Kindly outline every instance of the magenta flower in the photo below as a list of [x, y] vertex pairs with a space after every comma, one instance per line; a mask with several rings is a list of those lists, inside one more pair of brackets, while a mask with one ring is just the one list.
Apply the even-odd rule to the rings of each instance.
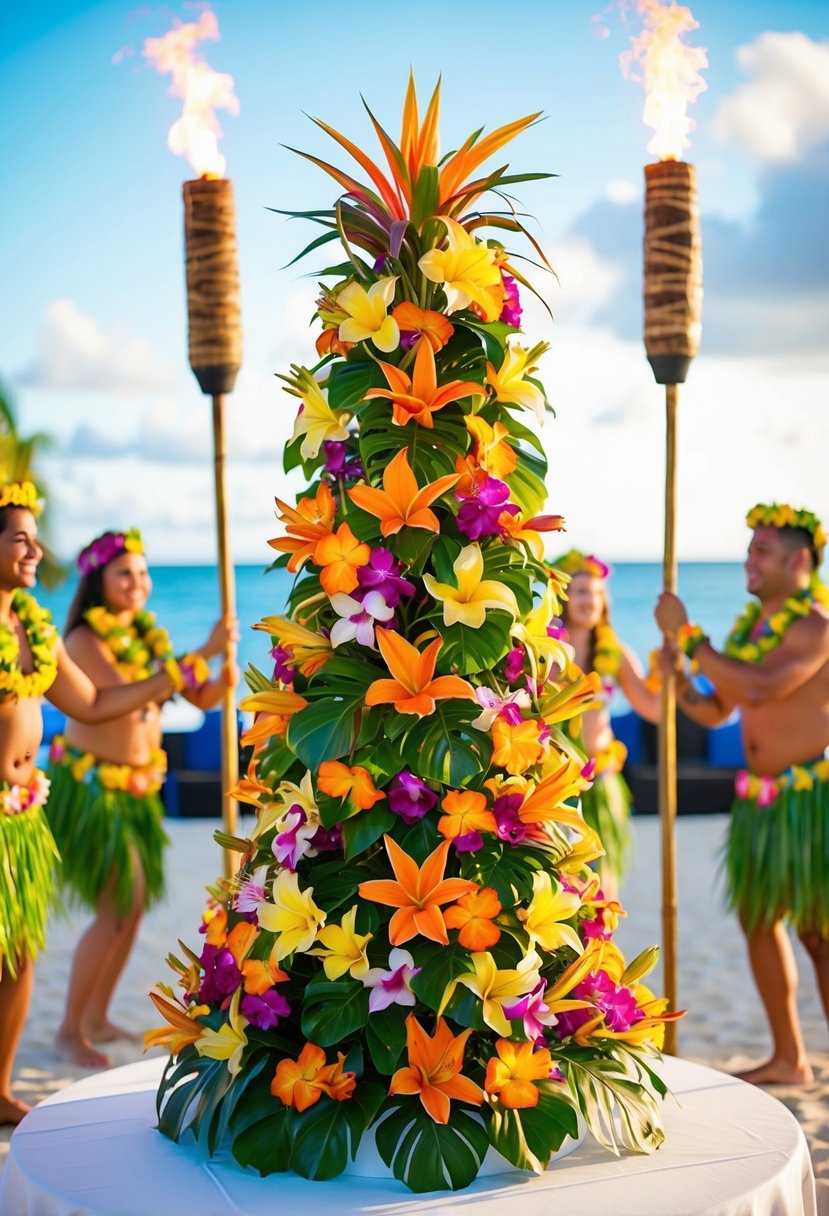
[[260, 994], [247, 994], [241, 998], [240, 1011], [250, 1024], [262, 1030], [274, 1029], [281, 1018], [287, 1017], [290, 1013], [290, 1005], [284, 996], [272, 989]]
[[520, 645], [512, 648], [507, 654], [503, 669], [504, 677], [510, 684], [514, 683], [521, 678], [523, 673], [524, 659], [524, 648]]
[[306, 856], [313, 856], [315, 852], [312, 841], [319, 827], [319, 822], [309, 823], [305, 810], [296, 803], [283, 817], [281, 821], [283, 828], [274, 838], [272, 848], [275, 856], [280, 863], [291, 871], [295, 871], [299, 860]]
[[363, 985], [372, 989], [369, 999], [369, 1012], [377, 1012], [387, 1008], [391, 1005], [414, 1006], [417, 998], [410, 988], [410, 980], [422, 970], [415, 967], [412, 955], [404, 949], [393, 948], [389, 956], [389, 969], [371, 968], [362, 978]]
[[199, 1003], [220, 1004], [242, 984], [242, 975], [230, 950], [225, 947], [219, 947], [206, 943], [199, 960], [204, 972], [198, 997]]
[[481, 832], [477, 830], [473, 830], [457, 836], [453, 838], [452, 843], [458, 853], [473, 853], [478, 851], [483, 847], [484, 841]]
[[420, 820], [437, 804], [438, 796], [427, 784], [407, 770], [402, 770], [392, 781], [387, 790], [390, 809], [402, 819], [405, 824], [410, 825]]
[[295, 668], [290, 663], [291, 653], [280, 645], [276, 645], [272, 649], [270, 653], [275, 663], [273, 678], [285, 684], [292, 684], [295, 674]]
[[324, 471], [333, 478], [356, 479], [363, 476], [362, 464], [358, 456], [349, 456], [346, 441], [339, 441], [325, 440], [322, 446], [326, 457]]
[[570, 995], [574, 999], [588, 1000], [594, 1008], [568, 1011], [558, 1016], [557, 1032], [562, 1039], [571, 1035], [582, 1025], [595, 1016], [596, 1011], [603, 1012], [608, 1029], [617, 1032], [625, 1032], [644, 1015], [637, 1005], [633, 994], [629, 988], [615, 985], [605, 971], [598, 971], [587, 976], [575, 986]]
[[340, 825], [336, 825], [331, 828], [319, 827], [314, 835], [311, 839], [311, 844], [314, 850], [318, 852], [322, 852], [337, 851], [343, 847], [343, 842], [342, 831]]
[[567, 630], [561, 618], [552, 618], [547, 627], [546, 631], [549, 636], [557, 640], [567, 640]]
[[415, 590], [415, 584], [402, 577], [403, 565], [396, 561], [390, 550], [379, 547], [372, 550], [368, 564], [358, 569], [359, 587], [367, 591], [376, 590], [382, 594], [389, 607], [396, 608], [403, 596], [411, 596]]
[[483, 537], [501, 534], [499, 520], [502, 513], [518, 514], [519, 510], [517, 506], [509, 503], [509, 487], [503, 482], [487, 474], [483, 479], [474, 481], [471, 495], [455, 493], [456, 499], [462, 502], [457, 518], [457, 527], [469, 540], [477, 540]]
[[531, 839], [531, 833], [529, 827], [521, 821], [518, 813], [523, 801], [523, 796], [519, 794], [512, 794], [498, 796], [494, 801], [492, 809], [497, 823], [497, 835], [500, 840], [510, 844], [514, 847]]
[[525, 1036], [540, 1045], [545, 1045], [544, 1029], [557, 1025], [558, 1018], [543, 1001], [547, 982], [542, 979], [531, 992], [513, 1005], [504, 1006], [504, 1015], [511, 1020], [522, 1018]]
[[501, 275], [505, 296], [503, 307], [498, 320], [515, 328], [520, 328], [522, 315], [522, 309], [517, 282], [512, 276], [502, 270]]

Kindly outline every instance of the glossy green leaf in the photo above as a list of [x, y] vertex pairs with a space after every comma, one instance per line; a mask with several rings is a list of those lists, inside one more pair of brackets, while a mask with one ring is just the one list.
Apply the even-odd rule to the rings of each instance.
[[345, 861], [350, 860], [364, 852], [367, 848], [393, 827], [397, 819], [393, 812], [383, 803], [370, 809], [359, 812], [353, 817], [342, 823]]
[[457, 1103], [453, 1102], [448, 1125], [436, 1123], [428, 1114], [418, 1098], [411, 1096], [391, 1105], [391, 1113], [377, 1125], [375, 1133], [378, 1152], [397, 1178], [416, 1193], [444, 1190], [459, 1190], [469, 1185], [475, 1178], [488, 1148], [487, 1133], [481, 1121]]
[[402, 750], [405, 763], [417, 776], [455, 787], [462, 786], [488, 767], [493, 745], [487, 734], [473, 729], [468, 723], [481, 712], [475, 702], [446, 700], [438, 702], [435, 711], [412, 726], [405, 737]]
[[456, 977], [471, 970], [470, 953], [456, 942], [446, 946], [435, 943], [427, 942], [418, 945], [417, 962], [421, 969], [419, 974], [412, 978], [411, 987], [420, 1000], [435, 1012], [440, 1008], [447, 988]]
[[378, 1072], [389, 1077], [398, 1067], [406, 1042], [406, 1017], [411, 1010], [395, 1004], [386, 1009], [368, 1013], [366, 1040], [373, 1063]]
[[569, 1135], [574, 1138], [578, 1135], [578, 1116], [561, 1082], [542, 1081], [535, 1083], [539, 1093], [538, 1105], [534, 1107], [509, 1110], [496, 1101], [492, 1103], [492, 1117], [488, 1124], [489, 1141], [504, 1158], [518, 1168], [541, 1173], [547, 1166], [551, 1157], [561, 1146]]
[[361, 983], [350, 980], [329, 981], [323, 977], [310, 981], [305, 990], [301, 1020], [302, 1030], [309, 1042], [325, 1047], [341, 1044], [345, 1039], [365, 1026], [368, 1016], [369, 991]]

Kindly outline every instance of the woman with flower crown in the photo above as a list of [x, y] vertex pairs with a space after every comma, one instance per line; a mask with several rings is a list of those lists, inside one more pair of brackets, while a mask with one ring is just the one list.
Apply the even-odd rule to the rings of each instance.
[[[110, 1059], [92, 1044], [130, 1036], [109, 1021], [108, 1005], [134, 942], [145, 907], [157, 901], [163, 892], [164, 811], [159, 795], [166, 771], [166, 756], [161, 747], [160, 705], [170, 693], [165, 694], [105, 724], [90, 725], [70, 714], [64, 734], [52, 740], [49, 773], [52, 786], [46, 813], [61, 855], [63, 885], [77, 902], [95, 911], [95, 919], [78, 944], [72, 966], [63, 1020], [55, 1042], [60, 1055], [84, 1067], [107, 1067]], [[203, 711], [219, 702], [226, 680], [237, 682], [235, 667], [211, 680], [207, 660], [223, 653], [228, 640], [237, 636], [235, 618], [219, 619], [203, 646], [179, 664], [174, 658], [169, 636], [146, 607], [152, 586], [140, 533], [135, 530], [107, 532], [93, 540], [79, 555], [80, 578], [64, 629], [67, 651], [99, 690], [127, 686], [143, 679], [154, 667], [169, 668], [183, 697]]]
[[44, 695], [72, 719], [94, 725], [138, 711], [145, 702], [166, 698], [176, 686], [176, 669], [172, 664], [127, 687], [97, 687], [71, 657], [47, 614], [28, 592], [35, 583], [42, 550], [38, 541], [36, 517], [40, 510], [35, 485], [30, 481], [0, 484], [0, 1123], [19, 1123], [29, 1108], [12, 1096], [11, 1079], [14, 1056], [25, 1022], [32, 991], [34, 960], [44, 944], [45, 921], [53, 890], [53, 872], [59, 856], [43, 810], [50, 784], [34, 761], [42, 738], [41, 699]]
[[562, 619], [568, 640], [574, 647], [576, 664], [586, 671], [595, 671], [601, 679], [605, 695], [598, 707], [587, 712], [581, 718], [581, 745], [593, 764], [593, 785], [582, 794], [582, 810], [587, 823], [598, 833], [605, 850], [601, 865], [602, 890], [606, 898], [615, 898], [631, 847], [630, 815], [631, 794], [621, 772], [627, 755], [625, 745], [613, 736], [608, 703], [615, 686], [621, 690], [637, 713], [648, 721], [657, 722], [660, 711], [660, 691], [652, 676], [644, 677], [637, 657], [618, 638], [611, 624], [607, 588], [609, 567], [597, 558], [572, 549], [553, 564], [570, 577]]

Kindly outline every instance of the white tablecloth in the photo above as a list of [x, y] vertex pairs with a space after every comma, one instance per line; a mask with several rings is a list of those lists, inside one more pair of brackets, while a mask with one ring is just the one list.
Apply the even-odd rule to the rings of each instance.
[[8, 1161], [0, 1183], [1, 1216], [274, 1216], [279, 1213], [307, 1216], [507, 1216], [512, 1213], [533, 1216], [816, 1216], [814, 1178], [804, 1134], [788, 1110], [769, 1095], [723, 1074], [677, 1059], [666, 1059], [662, 1072], [673, 1094], [665, 1103], [666, 1142], [655, 1155], [613, 1157], [590, 1139], [541, 1178], [518, 1172], [480, 1179], [464, 1192], [414, 1196], [394, 1180], [343, 1178], [315, 1184], [288, 1173], [264, 1178], [238, 1167], [226, 1150], [211, 1160], [195, 1145], [177, 1146], [155, 1131], [154, 1096], [163, 1061], [151, 1060], [94, 1075], [50, 1097], [26, 1118], [11, 1139]]

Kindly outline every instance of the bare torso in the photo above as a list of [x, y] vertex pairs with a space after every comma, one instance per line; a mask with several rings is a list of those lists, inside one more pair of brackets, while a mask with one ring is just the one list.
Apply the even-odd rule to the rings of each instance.
[[[17, 702], [11, 699], [0, 701], [0, 778], [10, 784], [27, 784], [34, 772], [36, 755], [42, 739], [43, 729], [41, 702], [39, 698], [27, 698]], [[16, 630], [20, 647], [20, 664], [24, 673], [30, 673], [33, 669], [31, 653], [26, 635], [20, 623], [16, 621]]]
[[820, 757], [829, 745], [829, 662], [809, 680], [787, 696], [766, 701], [763, 705], [742, 707], [742, 730], [744, 749], [748, 766], [756, 774], [777, 775], [794, 764], [801, 764]]

